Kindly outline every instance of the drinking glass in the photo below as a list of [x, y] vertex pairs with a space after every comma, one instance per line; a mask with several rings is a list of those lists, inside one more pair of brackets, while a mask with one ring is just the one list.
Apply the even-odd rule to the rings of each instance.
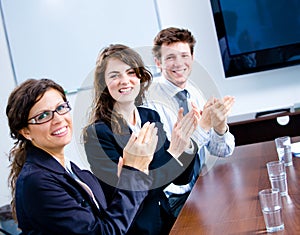
[[288, 189], [286, 173], [286, 169], [283, 161], [271, 161], [266, 164], [267, 166], [268, 174], [271, 185], [273, 189], [278, 188], [280, 192], [281, 196], [286, 196], [288, 193]]
[[275, 232], [284, 229], [284, 225], [282, 213], [282, 206], [281, 197], [279, 189], [275, 188], [277, 189], [265, 189], [260, 191], [259, 194], [259, 199], [267, 231], [268, 232]]
[[291, 140], [289, 136], [283, 136], [275, 139], [276, 148], [278, 156], [279, 161], [284, 161], [285, 165], [285, 166], [289, 166], [293, 165], [292, 153], [291, 148]]

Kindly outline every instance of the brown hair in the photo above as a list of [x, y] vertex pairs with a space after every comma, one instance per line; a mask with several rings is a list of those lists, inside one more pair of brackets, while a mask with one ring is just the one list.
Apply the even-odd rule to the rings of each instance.
[[6, 110], [6, 114], [8, 119], [8, 123], [10, 130], [10, 134], [11, 138], [15, 140], [14, 145], [11, 149], [9, 153], [10, 166], [11, 168], [8, 180], [11, 188], [12, 196], [12, 201], [11, 203], [13, 216], [15, 220], [16, 218], [15, 198], [16, 182], [18, 177], [25, 162], [26, 158], [26, 149], [28, 145], [31, 145], [31, 142], [22, 136], [19, 132], [21, 129], [28, 126], [28, 116], [30, 111], [34, 104], [40, 100], [46, 91], [52, 88], [60, 92], [65, 102], [67, 100], [64, 91], [62, 87], [53, 81], [49, 79], [28, 79], [14, 89], [10, 95], [8, 99]]
[[156, 59], [161, 60], [161, 47], [163, 44], [170, 45], [170, 44], [179, 42], [188, 43], [191, 51], [192, 56], [194, 52], [194, 48], [196, 41], [194, 37], [189, 30], [172, 27], [170, 27], [160, 31], [154, 39], [154, 45], [152, 49], [153, 54]]
[[124, 45], [120, 44], [112, 44], [105, 48], [100, 52], [96, 62], [96, 67], [94, 77], [94, 97], [92, 107], [92, 112], [90, 118], [90, 125], [100, 119], [113, 128], [113, 130], [120, 133], [121, 131], [120, 121], [124, 123], [123, 119], [120, 115], [113, 111], [114, 105], [116, 101], [113, 98], [110, 94], [105, 81], [105, 73], [109, 59], [117, 59], [123, 62], [131, 67], [135, 72], [137, 76], [141, 81], [141, 88], [139, 93], [135, 101], [135, 106], [141, 105], [145, 95], [144, 93], [148, 88], [152, 79], [152, 75], [150, 71], [146, 68], [143, 61], [141, 57], [137, 52], [130, 48]]

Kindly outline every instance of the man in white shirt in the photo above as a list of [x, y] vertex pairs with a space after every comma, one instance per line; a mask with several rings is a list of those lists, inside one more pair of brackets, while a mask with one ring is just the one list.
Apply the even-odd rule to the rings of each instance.
[[[192, 106], [197, 108], [201, 116], [198, 127], [191, 138], [198, 144], [198, 152], [199, 158], [194, 167], [195, 171], [193, 180], [188, 185], [177, 185], [171, 184], [165, 189], [165, 193], [169, 199], [172, 212], [177, 217], [194, 184], [205, 162], [205, 150], [213, 155], [221, 157], [226, 157], [231, 155], [235, 146], [234, 136], [229, 131], [227, 123], [227, 117], [234, 103], [234, 98], [229, 96], [219, 99], [212, 97], [207, 102], [201, 91], [195, 87], [189, 79], [191, 73], [194, 60], [194, 46], [196, 41], [191, 32], [186, 29], [182, 29], [171, 27], [160, 31], [154, 40], [153, 52], [156, 65], [161, 71], [161, 77], [155, 78], [148, 91], [144, 105], [155, 110], [159, 113], [167, 135], [170, 138], [173, 127], [177, 119], [177, 115], [179, 107], [185, 107], [185, 102], [187, 102], [188, 113]], [[177, 93], [181, 91], [184, 95], [179, 99]]]

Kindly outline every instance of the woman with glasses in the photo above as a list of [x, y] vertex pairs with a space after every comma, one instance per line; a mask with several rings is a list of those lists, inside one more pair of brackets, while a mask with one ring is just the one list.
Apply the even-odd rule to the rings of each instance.
[[94, 98], [90, 125], [86, 128], [85, 137], [85, 151], [93, 173], [104, 182], [103, 186], [104, 192], [108, 200], [112, 200], [113, 191], [118, 187], [117, 183], [119, 179], [117, 164], [122, 151], [132, 133], [137, 135], [146, 123], [151, 122], [158, 128], [158, 143], [154, 157], [149, 167], [149, 173], [153, 178], [153, 183], [151, 188], [127, 234], [151, 234], [155, 235], [162, 234], [168, 234], [174, 222], [174, 218], [170, 211], [168, 201], [163, 191], [166, 186], [172, 182], [179, 184], [188, 183], [191, 179], [193, 162], [197, 149], [193, 147], [190, 137], [195, 129], [197, 122], [196, 112], [192, 111], [183, 117], [183, 108], [178, 113], [178, 121], [175, 125], [170, 143], [167, 139], [158, 113], [150, 109], [140, 107], [145, 91], [151, 83], [152, 76], [145, 66], [139, 54], [128, 46], [116, 44], [108, 46], [100, 52], [96, 65], [94, 80]]
[[[9, 97], [6, 109], [11, 136], [15, 141], [14, 145], [9, 154], [11, 165], [11, 170], [9, 178], [12, 191], [12, 212], [23, 234], [125, 234], [133, 220], [152, 183], [152, 178], [148, 174], [148, 167], [153, 158], [154, 150], [157, 143], [157, 130], [154, 126], [149, 124], [142, 128], [140, 134], [136, 136], [132, 135], [122, 154], [124, 159], [118, 164], [120, 177], [118, 184], [111, 201], [107, 201], [99, 181], [90, 171], [79, 169], [64, 153], [65, 146], [70, 143], [72, 135], [72, 121], [70, 113], [71, 108], [62, 87], [50, 79], [28, 79], [13, 90]], [[124, 190], [129, 188], [133, 190]]]

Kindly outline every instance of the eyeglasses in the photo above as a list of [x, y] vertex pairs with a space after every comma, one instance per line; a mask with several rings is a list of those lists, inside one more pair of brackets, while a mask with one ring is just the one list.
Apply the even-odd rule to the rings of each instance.
[[54, 110], [47, 110], [33, 117], [28, 120], [28, 124], [42, 124], [47, 122], [53, 119], [54, 118], [54, 114], [55, 112], [60, 115], [63, 115], [67, 113], [71, 110], [71, 108], [68, 101], [66, 102], [65, 102], [56, 107], [56, 109]]

